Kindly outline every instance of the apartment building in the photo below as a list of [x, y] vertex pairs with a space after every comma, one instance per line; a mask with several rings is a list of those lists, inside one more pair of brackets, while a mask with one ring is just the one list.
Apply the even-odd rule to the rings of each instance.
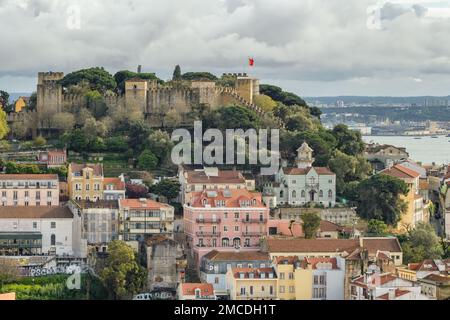
[[59, 206], [59, 180], [57, 174], [2, 174], [0, 177], [0, 183], [1, 205], [4, 206]]
[[174, 213], [174, 207], [167, 204], [157, 202], [153, 200], [142, 198], [144, 199], [119, 199], [119, 218], [120, 238], [125, 241], [144, 241], [149, 237], [153, 235], [166, 235], [170, 237], [173, 237]]
[[269, 210], [262, 202], [262, 197], [260, 193], [252, 192], [245, 189], [208, 190], [194, 193], [192, 203], [184, 204], [184, 229], [187, 239], [187, 243], [195, 260], [198, 264], [203, 256], [212, 250], [223, 251], [233, 251], [237, 249], [244, 251], [258, 251], [260, 247], [260, 237], [267, 235], [267, 223], [269, 215]]
[[103, 199], [106, 200], [114, 200], [125, 199], [126, 189], [125, 187], [125, 183], [123, 175], [119, 176], [121, 177], [105, 177], [103, 181]]
[[200, 169], [189, 169], [181, 166], [179, 170], [180, 193], [181, 203], [186, 204], [192, 202], [192, 197], [194, 192], [199, 192], [204, 190], [245, 189], [252, 191], [255, 189], [255, 179], [245, 177], [240, 171], [232, 170], [221, 170], [216, 167], [204, 167]]
[[231, 300], [277, 300], [278, 298], [277, 294], [278, 282], [279, 280], [273, 267], [267, 267], [265, 268], [232, 268], [228, 270], [226, 275], [227, 289]]
[[103, 198], [103, 189], [104, 187], [103, 182], [104, 178], [103, 173], [103, 164], [84, 164], [70, 163], [68, 170], [68, 184], [69, 198], [72, 200], [81, 200], [96, 201]]

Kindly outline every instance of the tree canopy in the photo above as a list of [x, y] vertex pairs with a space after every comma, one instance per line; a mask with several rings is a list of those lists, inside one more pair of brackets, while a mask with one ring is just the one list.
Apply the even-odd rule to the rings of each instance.
[[7, 118], [6, 112], [2, 109], [0, 109], [0, 139], [3, 139], [9, 132], [9, 128], [8, 126], [6, 116]]
[[108, 255], [106, 259], [104, 268], [101, 271], [99, 275], [104, 285], [109, 291], [114, 299], [119, 299], [128, 298], [140, 291], [145, 285], [147, 278], [147, 270], [138, 264], [137, 257], [132, 248], [122, 241], [114, 240], [108, 244]]
[[316, 234], [319, 229], [320, 225], [321, 218], [320, 217], [317, 213], [312, 211], [309, 211], [302, 214], [301, 213], [302, 225], [303, 231], [306, 239], [311, 239], [316, 237]]
[[179, 65], [176, 65], [175, 69], [174, 70], [172, 80], [177, 81], [178, 81], [182, 80], [181, 69]]
[[438, 259], [442, 258], [444, 252], [439, 240], [432, 225], [423, 222], [419, 222], [414, 229], [410, 230], [407, 236], [407, 240], [402, 243], [403, 255], [403, 259], [405, 264], [415, 262], [420, 262], [426, 259]]
[[123, 70], [118, 72], [114, 75], [114, 78], [117, 84], [117, 88], [120, 92], [124, 92], [125, 88], [125, 81], [131, 79], [135, 78], [145, 80], [155, 80], [159, 83], [163, 83], [163, 81], [154, 74], [156, 73], [140, 73], [134, 72], [127, 70]]
[[364, 180], [358, 185], [357, 192], [358, 197], [357, 204], [357, 213], [362, 217], [368, 220], [375, 219], [380, 220], [391, 226], [396, 226], [407, 209], [407, 205], [404, 200], [401, 199], [401, 195], [406, 195], [408, 192], [408, 187], [406, 183], [399, 179], [383, 174], [378, 174]]
[[177, 197], [179, 193], [180, 188], [180, 184], [178, 181], [167, 179], [165, 179], [160, 181], [160, 182], [156, 184], [151, 186], [150, 191], [150, 192], [155, 194], [158, 195], [166, 197], [169, 201]]
[[117, 84], [113, 76], [107, 71], [102, 67], [93, 67], [95, 68], [84, 69], [73, 72], [66, 75], [61, 81], [62, 86], [66, 88], [70, 86], [77, 85], [83, 81], [89, 84], [90, 90], [96, 90], [104, 94], [108, 90], [114, 90]]
[[209, 72], [188, 72], [183, 74], [182, 73], [181, 79], [184, 80], [192, 81], [193, 80], [208, 80], [215, 81], [219, 79], [216, 76]]

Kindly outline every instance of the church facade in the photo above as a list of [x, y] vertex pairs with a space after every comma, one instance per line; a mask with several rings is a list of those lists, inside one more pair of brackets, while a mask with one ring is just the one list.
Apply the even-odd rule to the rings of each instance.
[[327, 207], [333, 207], [336, 202], [336, 175], [328, 167], [314, 167], [313, 151], [305, 141], [297, 151], [296, 167], [282, 166], [275, 176], [275, 181], [265, 186], [264, 194], [272, 194], [276, 199], [276, 206], [281, 205], [302, 206], [310, 203]]

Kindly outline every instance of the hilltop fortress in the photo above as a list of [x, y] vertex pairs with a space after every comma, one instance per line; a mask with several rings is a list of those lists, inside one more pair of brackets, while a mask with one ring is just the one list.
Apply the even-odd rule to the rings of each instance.
[[[237, 74], [225, 74], [229, 78], [234, 79], [234, 86], [226, 87], [220, 86], [214, 81], [207, 80], [189, 81], [184, 81], [178, 85], [175, 81], [174, 85], [160, 84], [155, 80], [144, 80], [137, 78], [126, 80], [124, 92], [120, 94], [112, 93], [103, 95], [106, 105], [110, 108], [122, 106], [129, 110], [140, 111], [147, 122], [154, 127], [160, 126], [158, 119], [161, 115], [173, 110], [182, 117], [182, 123], [186, 120], [186, 116], [196, 106], [202, 105], [213, 110], [225, 105], [236, 104], [245, 106], [262, 115], [263, 111], [253, 103], [255, 95], [259, 95], [259, 80], [251, 77], [244, 73]], [[64, 77], [64, 72], [40, 72], [38, 76], [36, 117], [38, 130], [42, 125], [40, 120], [44, 114], [53, 114], [70, 110], [75, 106], [82, 106], [86, 104], [84, 96], [66, 93], [60, 82]]]

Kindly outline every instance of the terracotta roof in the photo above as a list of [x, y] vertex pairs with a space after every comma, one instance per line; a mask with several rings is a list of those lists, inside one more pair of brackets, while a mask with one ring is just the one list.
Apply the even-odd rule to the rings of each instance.
[[441, 271], [450, 271], [450, 259], [445, 259], [436, 261], [432, 259], [427, 259], [423, 261], [418, 263], [412, 263], [408, 264], [408, 268], [409, 270], [418, 271], [440, 271], [436, 262], [440, 263], [444, 270]]
[[101, 164], [83, 164], [71, 163], [70, 165], [72, 173], [77, 173], [81, 174], [83, 169], [85, 168], [89, 168], [93, 169], [93, 172], [95, 176], [103, 176], [103, 165]]
[[250, 278], [250, 274], [253, 273], [255, 279], [262, 279], [261, 275], [264, 274], [264, 279], [272, 279], [267, 275], [271, 273], [273, 275], [273, 279], [276, 279], [276, 274], [273, 268], [232, 268], [231, 271], [235, 279], [237, 279], [241, 278], [239, 274], [244, 274], [244, 279], [248, 279]]
[[213, 296], [214, 296], [214, 289], [212, 284], [208, 283], [182, 283], [180, 284], [181, 288], [181, 291], [184, 296], [194, 296], [196, 295], [195, 291], [196, 289], [200, 289], [200, 296], [204, 297]]
[[299, 258], [296, 256], [278, 256], [274, 258], [276, 264], [293, 264], [299, 261]]
[[352, 284], [363, 287], [367, 287], [367, 285], [375, 285], [379, 286], [393, 281], [397, 279], [398, 277], [390, 273], [385, 273], [387, 274], [382, 274], [378, 275], [376, 274], [369, 276], [367, 276], [363, 275], [357, 278], [352, 281]]
[[430, 274], [423, 278], [423, 280], [427, 280], [442, 284], [446, 284], [446, 283], [450, 282], [450, 277], [448, 276], [441, 275], [435, 274]]
[[[241, 207], [241, 202], [247, 200], [251, 201], [249, 207], [258, 208], [266, 208], [262, 201], [262, 194], [255, 192], [251, 192], [245, 189], [231, 189], [221, 190], [215, 189], [217, 190], [204, 190], [200, 192], [191, 192], [193, 201], [190, 205], [193, 207], [205, 207], [206, 205], [212, 207], [221, 207], [236, 208]], [[224, 205], [220, 203], [217, 202], [224, 202]], [[253, 204], [253, 200], [257, 201]]]
[[168, 204], [162, 203], [149, 199], [137, 199], [121, 199], [119, 200], [120, 204], [120, 207], [123, 207], [137, 209], [159, 209], [163, 207], [170, 207]]
[[108, 191], [107, 186], [110, 185], [114, 185], [114, 190], [125, 190], [125, 184], [121, 179], [117, 177], [113, 177], [107, 178], [105, 177], [103, 181], [104, 189], [104, 190]]
[[393, 252], [402, 252], [402, 250], [398, 240], [396, 237], [386, 237], [382, 238], [376, 237], [370, 238], [366, 237], [368, 238], [361, 238], [363, 248], [368, 250], [369, 254], [372, 255], [376, 255], [378, 251]]
[[0, 174], [0, 180], [58, 180], [58, 175], [56, 174]]
[[411, 169], [405, 167], [401, 165], [397, 164], [397, 165], [391, 167], [384, 170], [379, 173], [383, 174], [390, 175], [390, 176], [402, 179], [405, 179], [418, 178], [421, 174]]
[[333, 270], [339, 269], [337, 265], [337, 260], [336, 258], [324, 257], [318, 257], [310, 258], [306, 257], [305, 260], [307, 264], [311, 265], [312, 269], [317, 269], [317, 265], [321, 263], [330, 263]]
[[[409, 293], [411, 292], [408, 290], [395, 289], [395, 298], [402, 296]], [[388, 300], [389, 300], [389, 293], [387, 293], [382, 295], [381, 295], [377, 297], [377, 299]]]
[[245, 179], [243, 175], [239, 171], [231, 170], [218, 170], [218, 176], [208, 176], [205, 171], [189, 170], [191, 171], [185, 171], [187, 178], [187, 183], [200, 184], [204, 183], [213, 184], [211, 183], [224, 184], [228, 183], [230, 184], [234, 184], [238, 183], [243, 184], [245, 183]]
[[214, 249], [204, 256], [204, 258], [214, 261], [270, 261], [269, 254], [258, 251], [240, 252], [232, 252], [234, 251], [226, 252], [220, 252]]
[[345, 251], [349, 253], [352, 252], [359, 247], [359, 241], [351, 239], [281, 239], [267, 239], [268, 248], [269, 252], [273, 253], [276, 252], [290, 252], [294, 253], [307, 252], [343, 252]]
[[40, 206], [36, 207], [28, 206], [16, 206], [18, 207], [10, 206], [0, 206], [0, 219], [7, 219], [11, 218], [24, 219], [29, 219], [52, 218], [73, 218], [73, 214], [71, 212], [68, 207], [54, 206]]
[[325, 167], [310, 167], [306, 168], [290, 167], [285, 167], [284, 166], [283, 171], [286, 175], [304, 175], [308, 174], [313, 168], [317, 173], [319, 175], [335, 175], [329, 168]]
[[322, 232], [339, 232], [343, 230], [343, 227], [339, 225], [329, 221], [325, 220], [321, 220], [320, 223], [319, 230]]

